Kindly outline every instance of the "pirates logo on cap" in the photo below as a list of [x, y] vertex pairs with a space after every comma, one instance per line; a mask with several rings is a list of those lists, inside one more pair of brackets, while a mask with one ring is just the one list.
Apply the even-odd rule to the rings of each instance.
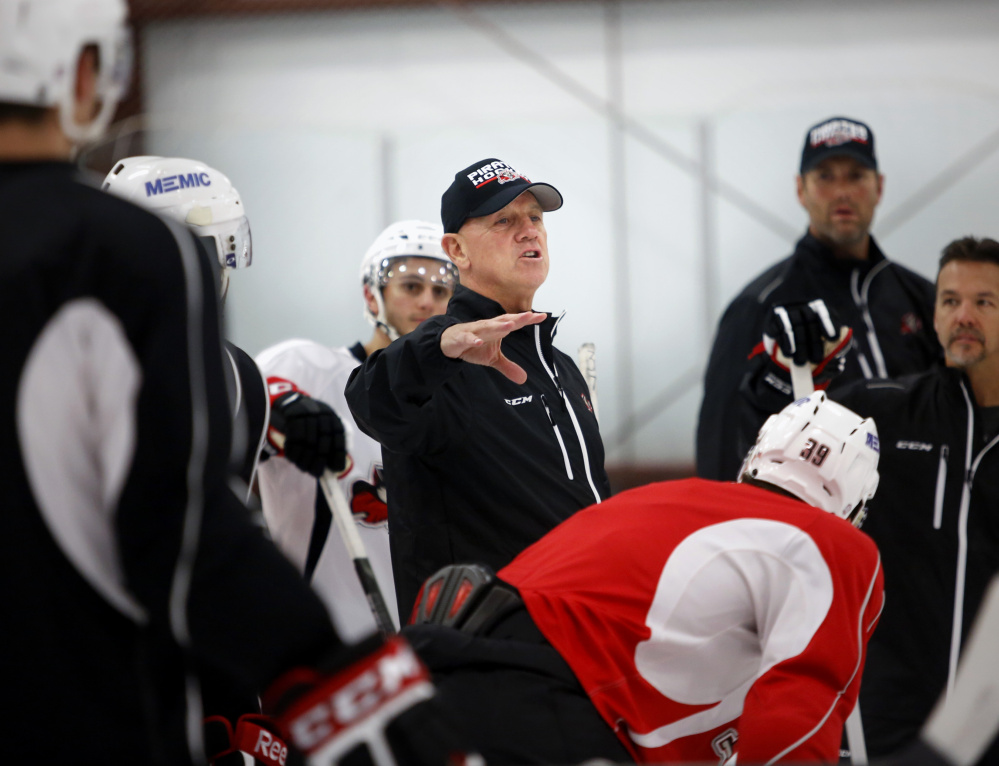
[[545, 213], [555, 210], [562, 206], [562, 196], [553, 186], [543, 183], [535, 183], [503, 161], [493, 158], [489, 158], [473, 164], [455, 174], [453, 181], [442, 197], [441, 216], [445, 233], [456, 233], [467, 219], [489, 215], [501, 209], [527, 190], [532, 192]]

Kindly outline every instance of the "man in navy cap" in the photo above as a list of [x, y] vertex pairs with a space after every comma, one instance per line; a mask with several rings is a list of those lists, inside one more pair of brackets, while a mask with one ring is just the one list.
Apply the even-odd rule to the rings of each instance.
[[[869, 231], [884, 188], [884, 176], [879, 172], [873, 130], [863, 122], [840, 116], [821, 121], [806, 132], [796, 184], [797, 198], [809, 217], [808, 231], [796, 244], [793, 254], [766, 269], [735, 297], [721, 318], [709, 358], [697, 431], [697, 474], [704, 478], [734, 481], [744, 455], [767, 416], [780, 410], [793, 397], [789, 369], [792, 362], [812, 367], [814, 388], [829, 388], [830, 394], [856, 380], [894, 377], [926, 370], [941, 354], [933, 329], [934, 286], [929, 280], [886, 258]], [[852, 331], [841, 334], [841, 325]]]
[[352, 375], [346, 389], [347, 401], [359, 427], [382, 444], [387, 489], [391, 550], [400, 618], [409, 615], [421, 582], [444, 565], [468, 561], [484, 562], [497, 569], [575, 511], [610, 496], [602, 443], [585, 381], [572, 360], [552, 345], [558, 318], [533, 310], [534, 294], [547, 278], [549, 258], [543, 214], [562, 207], [562, 195], [550, 184], [535, 183], [503, 161], [489, 157], [460, 170], [442, 197], [443, 249], [459, 270], [460, 280], [445, 315], [429, 318], [412, 332], [371, 356]]

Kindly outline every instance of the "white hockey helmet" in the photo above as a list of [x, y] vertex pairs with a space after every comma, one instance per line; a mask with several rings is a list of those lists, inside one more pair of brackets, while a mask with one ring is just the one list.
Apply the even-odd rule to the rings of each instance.
[[362, 284], [369, 287], [375, 299], [378, 309], [377, 315], [372, 313], [365, 302], [364, 316], [373, 325], [384, 330], [392, 341], [401, 336], [397, 329], [388, 324], [382, 292], [387, 281], [394, 273], [392, 267], [394, 261], [399, 258], [418, 257], [439, 261], [440, 265], [430, 273], [421, 274], [432, 283], [444, 285], [452, 291], [459, 281], [458, 270], [444, 252], [442, 248], [443, 227], [439, 224], [416, 220], [395, 222], [381, 232], [369, 248], [362, 259], [360, 273]]
[[789, 405], [766, 421], [760, 430], [756, 443], [749, 452], [740, 471], [739, 481], [750, 479], [771, 484], [814, 506], [848, 520], [859, 527], [863, 520], [865, 503], [875, 494], [879, 480], [877, 468], [880, 454], [877, 430], [874, 422], [827, 398], [824, 392], [818, 391]]
[[102, 188], [148, 209], [152, 209], [187, 225], [216, 255], [222, 271], [221, 293], [224, 298], [227, 289], [229, 269], [249, 267], [252, 261], [252, 243], [249, 223], [238, 192], [223, 173], [200, 162], [188, 159], [151, 156], [135, 156], [117, 162], [105, 179]]
[[[120, 100], [125, 94], [131, 73], [132, 59], [131, 35], [126, 23], [127, 9], [125, 0], [0, 0], [0, 102], [41, 107], [58, 107], [62, 130], [73, 143], [80, 144], [95, 140], [103, 134]], [[82, 50], [91, 45], [97, 46], [99, 62], [97, 90], [100, 106], [97, 116], [88, 124], [78, 124], [74, 118], [77, 65]]]

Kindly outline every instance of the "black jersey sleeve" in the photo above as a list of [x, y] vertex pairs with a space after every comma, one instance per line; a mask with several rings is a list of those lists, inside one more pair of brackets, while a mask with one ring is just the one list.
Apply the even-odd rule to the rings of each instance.
[[141, 307], [126, 320], [142, 380], [136, 400], [134, 453], [115, 514], [123, 567], [130, 588], [147, 610], [151, 621], [164, 623], [179, 644], [254, 685], [263, 684], [286, 666], [337, 644], [325, 607], [263, 534], [227, 485], [232, 424], [225, 382], [218, 296], [213, 272], [186, 230], [170, 225], [158, 237], [147, 236], [144, 263], [157, 271], [155, 278], [135, 282], [142, 295], [127, 305]]

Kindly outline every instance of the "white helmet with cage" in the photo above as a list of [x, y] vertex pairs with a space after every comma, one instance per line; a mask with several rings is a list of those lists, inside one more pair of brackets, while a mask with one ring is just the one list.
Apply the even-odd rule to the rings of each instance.
[[[125, 0], [0, 0], [0, 102], [40, 107], [58, 107], [62, 130], [73, 143], [80, 144], [95, 140], [104, 133], [119, 101], [125, 94], [130, 77], [132, 61], [131, 36], [126, 23], [127, 9]], [[96, 47], [98, 54], [97, 96], [100, 102], [98, 113], [90, 123], [80, 125], [74, 120], [77, 65], [81, 53], [90, 45]]]
[[249, 223], [238, 192], [223, 173], [202, 163], [190, 159], [149, 156], [135, 156], [118, 161], [106, 177], [102, 188], [142, 206], [156, 211], [186, 224], [216, 255], [222, 271], [221, 293], [224, 298], [228, 285], [228, 273], [231, 269], [247, 267], [252, 263], [252, 244]]
[[792, 403], [766, 421], [760, 430], [756, 443], [749, 452], [740, 471], [739, 481], [752, 480], [773, 485], [814, 506], [850, 521], [859, 528], [865, 514], [864, 507], [876, 491], [878, 484], [879, 441], [875, 423], [828, 399], [820, 390]]
[[416, 257], [439, 261], [441, 265], [429, 270], [420, 268], [420, 275], [432, 284], [440, 284], [453, 291], [459, 280], [458, 271], [442, 249], [443, 227], [439, 224], [416, 220], [395, 222], [381, 232], [369, 248], [362, 259], [360, 273], [362, 284], [370, 289], [378, 308], [377, 315], [371, 312], [365, 301], [364, 317], [374, 326], [380, 328], [393, 340], [401, 336], [399, 331], [388, 323], [382, 291], [387, 282], [396, 272], [393, 267], [398, 259]]

